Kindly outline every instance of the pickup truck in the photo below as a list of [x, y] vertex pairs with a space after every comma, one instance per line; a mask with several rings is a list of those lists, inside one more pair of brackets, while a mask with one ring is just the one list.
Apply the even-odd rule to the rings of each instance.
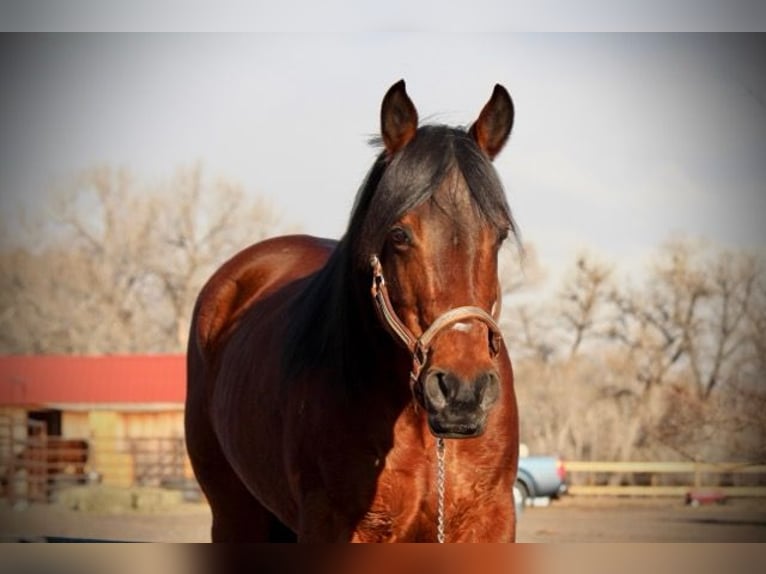
[[543, 497], [556, 498], [567, 491], [565, 463], [559, 457], [547, 456], [520, 456], [517, 477], [513, 489], [513, 494], [517, 510], [521, 509], [530, 504], [534, 498]]

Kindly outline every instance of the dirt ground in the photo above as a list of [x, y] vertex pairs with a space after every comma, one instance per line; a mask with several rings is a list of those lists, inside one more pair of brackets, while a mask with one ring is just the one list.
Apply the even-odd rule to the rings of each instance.
[[750, 499], [729, 500], [725, 504], [694, 507], [687, 506], [681, 500], [660, 498], [578, 498], [564, 496], [547, 507], [526, 509], [518, 522], [517, 535], [518, 542], [565, 543], [624, 542], [766, 542], [766, 500]]
[[[526, 509], [518, 522], [517, 541], [554, 543], [573, 542], [766, 542], [766, 500], [732, 500], [722, 505], [703, 506], [695, 508], [685, 506], [682, 501], [665, 499], [633, 499], [564, 497], [546, 507]], [[0, 541], [33, 540], [46, 536], [125, 541], [200, 542], [209, 540], [210, 514], [207, 505], [186, 503], [164, 512], [134, 511], [117, 513], [91, 512], [68, 510], [55, 505], [32, 505], [24, 509], [14, 509], [0, 502]]]

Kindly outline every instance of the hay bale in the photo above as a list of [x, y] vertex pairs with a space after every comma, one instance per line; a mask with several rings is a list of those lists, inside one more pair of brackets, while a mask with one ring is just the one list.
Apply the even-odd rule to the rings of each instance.
[[64, 489], [59, 493], [57, 503], [67, 509], [88, 512], [114, 514], [130, 512], [139, 512], [144, 513], [165, 511], [180, 505], [183, 501], [183, 494], [178, 491], [172, 491], [160, 488], [138, 487], [126, 488], [100, 484], [102, 485], [80, 486]]
[[176, 491], [158, 488], [137, 488], [133, 489], [133, 496], [132, 505], [135, 510], [142, 511], [152, 511], [165, 510], [177, 506], [183, 502], [183, 493]]
[[129, 489], [103, 485], [94, 486], [80, 486], [64, 489], [58, 494], [58, 503], [71, 510], [76, 510], [85, 512], [108, 513], [117, 513], [132, 509], [132, 494]]

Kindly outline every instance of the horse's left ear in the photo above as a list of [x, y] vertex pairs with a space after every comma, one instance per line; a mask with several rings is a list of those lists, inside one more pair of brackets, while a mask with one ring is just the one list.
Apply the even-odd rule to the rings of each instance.
[[502, 85], [496, 84], [490, 99], [484, 107], [475, 123], [470, 128], [469, 132], [481, 149], [492, 159], [499, 153], [505, 144], [511, 131], [514, 119], [514, 106], [510, 95]]
[[386, 149], [391, 156], [406, 145], [415, 135], [418, 124], [418, 115], [415, 107], [406, 92], [404, 80], [400, 80], [389, 89], [384, 97], [381, 108], [381, 134]]

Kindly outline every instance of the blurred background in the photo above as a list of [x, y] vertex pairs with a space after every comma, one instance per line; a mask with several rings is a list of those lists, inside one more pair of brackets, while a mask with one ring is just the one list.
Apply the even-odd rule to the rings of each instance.
[[[499, 22], [512, 14], [500, 8], [481, 32], [423, 30], [394, 19], [395, 7], [365, 31], [313, 29], [307, 12], [298, 32], [1, 34], [0, 41], [0, 343], [3, 417], [11, 430], [32, 420], [65, 437], [90, 437], [92, 463], [98, 439], [110, 443], [102, 452], [134, 453], [129, 484], [142, 474], [135, 457], [149, 459], [165, 449], [155, 443], [141, 456], [127, 440], [182, 439], [183, 359], [191, 310], [200, 287], [215, 268], [241, 248], [269, 236], [297, 232], [340, 238], [357, 190], [379, 150], [368, 142], [378, 134], [379, 105], [388, 86], [403, 77], [423, 122], [470, 126], [497, 82], [509, 89], [517, 110], [511, 140], [495, 162], [522, 235], [522, 245], [509, 245], [502, 251], [503, 325], [516, 375], [523, 441], [532, 453], [550, 453], [572, 461], [676, 461], [762, 463], [766, 460], [766, 161], [766, 40], [761, 34], [679, 33], [507, 33]], [[176, 377], [172, 393], [93, 398], [86, 390], [55, 401], [34, 402], [28, 357], [118, 358], [107, 371], [94, 370], [93, 363], [46, 363], [43, 385], [55, 385], [55, 374], [93, 379], [136, 387], [128, 378]], [[587, 480], [617, 485], [658, 479], [613, 471]], [[188, 463], [174, 459], [175, 476], [189, 476]], [[763, 466], [759, 472], [742, 484], [762, 484]], [[173, 442], [173, 456], [183, 457], [183, 444]], [[165, 371], [152, 357], [178, 365]]]

